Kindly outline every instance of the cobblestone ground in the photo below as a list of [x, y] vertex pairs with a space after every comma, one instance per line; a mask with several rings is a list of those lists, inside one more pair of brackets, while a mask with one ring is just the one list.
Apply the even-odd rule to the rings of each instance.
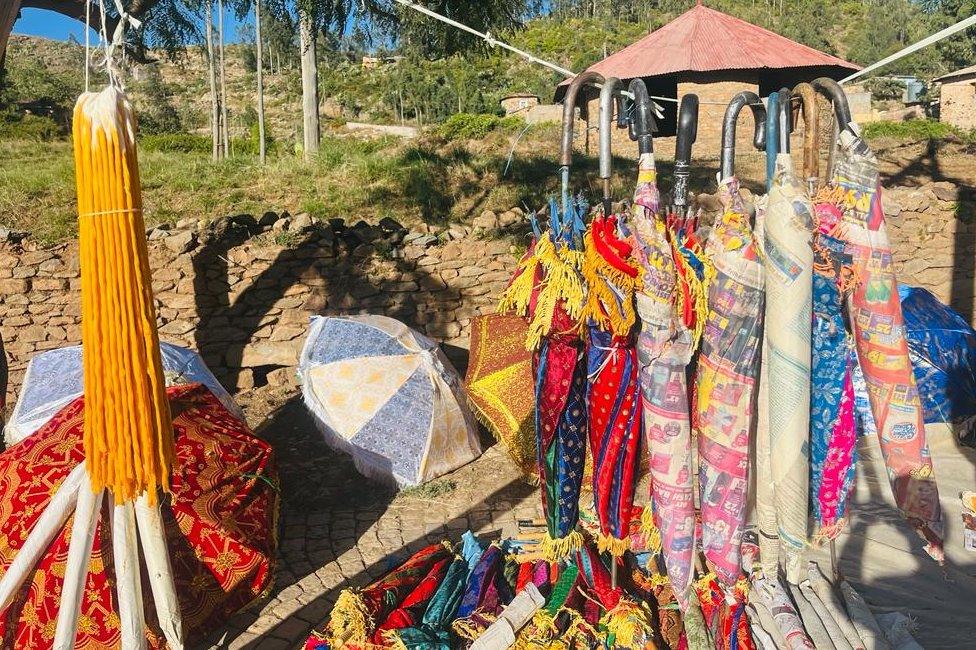
[[520, 478], [512, 462], [497, 445], [490, 447], [479, 459], [427, 487], [398, 494], [365, 479], [356, 471], [349, 457], [335, 452], [325, 445], [297, 392], [266, 389], [240, 399], [259, 435], [275, 448], [281, 480], [281, 536], [275, 587], [271, 597], [238, 614], [202, 647], [259, 650], [300, 648], [313, 627], [322, 623], [340, 591], [347, 586], [362, 586], [381, 576], [423, 545], [447, 539], [455, 541], [469, 528], [490, 538], [515, 534], [517, 519], [540, 517], [538, 499], [533, 487]]

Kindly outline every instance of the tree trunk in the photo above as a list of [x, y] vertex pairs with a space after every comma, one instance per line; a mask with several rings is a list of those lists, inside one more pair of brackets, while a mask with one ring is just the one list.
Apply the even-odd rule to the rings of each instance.
[[256, 55], [257, 81], [257, 102], [258, 124], [259, 154], [260, 163], [264, 165], [266, 158], [264, 104], [263, 73], [263, 49], [261, 31], [261, 17], [260, 6], [261, 0], [255, 0]]
[[307, 160], [318, 151], [320, 135], [319, 126], [317, 82], [317, 67], [315, 35], [311, 18], [305, 10], [299, 10], [299, 28], [301, 55], [302, 99], [304, 150], [304, 155]]
[[21, 0], [11, 0], [5, 3], [0, 3], [0, 69], [3, 68], [8, 40], [20, 8]]
[[223, 23], [224, 12], [223, 5], [223, 0], [218, 0], [218, 9], [219, 13], [218, 20], [219, 52], [220, 80], [221, 131], [223, 143], [223, 154], [225, 158], [229, 156], [229, 134], [227, 101], [225, 77], [224, 36]]
[[211, 116], [212, 148], [212, 155], [214, 160], [219, 160], [221, 154], [220, 131], [219, 127], [220, 117], [220, 112], [217, 89], [215, 63], [214, 59], [212, 13], [212, 0], [207, 0], [205, 4], [206, 38], [208, 65], [208, 71], [212, 111]]

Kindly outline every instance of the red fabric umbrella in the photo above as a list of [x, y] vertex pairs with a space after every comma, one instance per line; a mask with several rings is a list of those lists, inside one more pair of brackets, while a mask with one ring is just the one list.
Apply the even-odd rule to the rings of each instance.
[[[245, 424], [228, 413], [220, 401], [199, 383], [168, 388], [175, 438], [175, 458], [169, 502], [163, 505], [163, 518], [186, 641], [198, 641], [270, 588], [277, 544], [278, 495], [271, 446], [253, 436]], [[0, 455], [0, 566], [4, 574], [60, 485], [84, 457], [82, 442], [85, 398], [79, 397], [61, 410], [37, 432]], [[52, 647], [65, 572], [71, 524], [60, 529], [25, 585], [0, 619], [2, 646], [39, 649]], [[96, 530], [75, 644], [76, 648], [119, 648], [121, 638], [111, 540], [101, 532], [107, 529], [111, 510], [105, 505]], [[147, 606], [147, 636], [153, 649], [165, 644], [152, 607]]]

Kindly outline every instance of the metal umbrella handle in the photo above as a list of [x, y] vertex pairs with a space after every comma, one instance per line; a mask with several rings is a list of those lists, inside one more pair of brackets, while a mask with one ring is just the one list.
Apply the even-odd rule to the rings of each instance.
[[721, 169], [721, 181], [730, 178], [734, 175], [734, 161], [735, 157], [737, 121], [741, 111], [745, 106], [749, 106], [752, 112], [755, 124], [753, 144], [760, 152], [766, 145], [766, 110], [757, 94], [751, 91], [743, 91], [734, 96], [727, 107], [724, 115], [722, 132]]
[[792, 94], [789, 88], [784, 87], [779, 90], [779, 110], [778, 114], [779, 142], [779, 148], [778, 153], [783, 153], [787, 154], [791, 153], [791, 143], [790, 138], [793, 130], [792, 117]]
[[672, 196], [672, 202], [679, 214], [683, 217], [684, 208], [687, 204], [688, 182], [690, 175], [690, 163], [692, 147], [697, 138], [697, 133], [699, 106], [699, 97], [695, 94], [687, 94], [682, 97], [680, 105], [678, 118]]
[[631, 140], [637, 142], [639, 154], [646, 154], [653, 153], [653, 132], [657, 130], [654, 114], [654, 106], [643, 80], [636, 77], [629, 85], [629, 91], [634, 97], [634, 115], [629, 121], [629, 136]]
[[615, 77], [608, 77], [605, 81], [601, 90], [600, 99], [599, 130], [599, 171], [603, 186], [602, 202], [605, 216], [609, 216], [612, 211], [611, 182], [612, 170], [612, 140], [613, 118], [615, 99], [618, 112], [618, 128], [623, 116], [623, 126], [626, 126], [626, 115], [621, 115], [623, 84], [621, 80]]
[[853, 121], [847, 96], [845, 92], [838, 82], [828, 77], [822, 77], [814, 80], [811, 84], [815, 90], [831, 100], [839, 132], [842, 136], [845, 131], [850, 134], [850, 140], [848, 144], [855, 153], [862, 155], [869, 153], [870, 149], [860, 136]]
[[804, 123], [803, 169], [808, 185], [808, 191], [813, 193], [819, 180], [819, 119], [816, 92], [811, 84], [804, 82], [794, 87], [792, 94], [801, 99], [797, 108], [798, 115], [802, 115]]
[[779, 92], [771, 92], [767, 99], [766, 114], [766, 141], [765, 145], [766, 157], [766, 169], [767, 173], [766, 184], [767, 193], [771, 188], [773, 177], [775, 173], [775, 161], [776, 155], [779, 151], [779, 129], [778, 125], [779, 103]]
[[[585, 85], [599, 85], [605, 82], [603, 75], [591, 70], [581, 73], [574, 77], [567, 90], [564, 100], [562, 126], [560, 159], [562, 215], [564, 219], [569, 212], [569, 169], [572, 161], [575, 112], [577, 97], [581, 88]], [[560, 224], [558, 231], [562, 231], [564, 224]]]

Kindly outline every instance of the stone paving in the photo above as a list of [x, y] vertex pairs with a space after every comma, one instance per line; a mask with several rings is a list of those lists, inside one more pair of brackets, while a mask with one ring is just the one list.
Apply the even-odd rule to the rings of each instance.
[[[332, 451], [323, 441], [296, 391], [268, 400], [282, 404], [261, 425], [246, 400], [242, 401], [259, 435], [274, 445], [281, 479], [281, 535], [275, 588], [270, 598], [242, 612], [201, 647], [261, 650], [300, 648], [313, 627], [323, 622], [340, 591], [348, 585], [362, 586], [379, 577], [422, 546], [446, 539], [456, 541], [469, 528], [490, 538], [515, 534], [517, 519], [540, 517], [538, 498], [534, 487], [524, 480], [498, 445], [491, 446], [479, 459], [430, 485], [398, 494], [360, 476], [349, 457]], [[485, 447], [493, 441], [482, 439]]]

